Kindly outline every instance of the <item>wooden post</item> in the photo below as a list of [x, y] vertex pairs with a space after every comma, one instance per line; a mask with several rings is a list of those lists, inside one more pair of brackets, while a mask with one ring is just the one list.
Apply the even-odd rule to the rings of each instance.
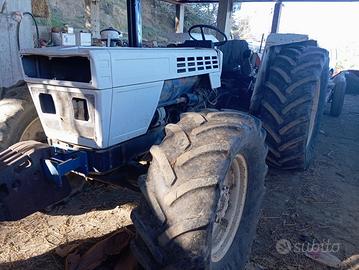
[[[232, 24], [232, 20], [233, 0], [219, 0], [218, 12], [217, 19], [217, 27], [229, 37], [230, 35], [231, 28]], [[223, 40], [223, 37], [219, 34], [217, 34], [217, 39], [222, 40]]]
[[91, 31], [93, 38], [100, 38], [100, 5], [99, 0], [85, 0], [85, 20], [86, 18], [85, 24], [86, 28], [90, 31]]
[[282, 7], [282, 3], [281, 1], [277, 1], [274, 8], [273, 16], [272, 20], [271, 33], [277, 33], [279, 29], [280, 18], [281, 14]]
[[176, 10], [175, 25], [175, 29], [176, 33], [183, 33], [184, 29], [184, 10], [185, 6], [182, 4], [176, 4]]

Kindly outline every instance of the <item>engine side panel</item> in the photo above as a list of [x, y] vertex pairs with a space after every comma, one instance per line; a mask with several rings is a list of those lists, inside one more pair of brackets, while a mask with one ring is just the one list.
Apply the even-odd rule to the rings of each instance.
[[163, 81], [158, 82], [137, 85], [121, 87], [117, 87], [113, 89], [111, 119], [109, 138], [109, 144], [114, 145], [135, 137], [142, 135], [146, 133], [150, 124], [158, 104], [163, 86]]

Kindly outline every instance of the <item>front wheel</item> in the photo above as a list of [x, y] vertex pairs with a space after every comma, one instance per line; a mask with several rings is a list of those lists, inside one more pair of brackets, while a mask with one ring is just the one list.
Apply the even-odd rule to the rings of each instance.
[[[267, 151], [264, 141], [265, 133], [259, 120], [246, 114], [234, 111], [225, 111], [221, 112], [197, 113], [184, 113], [178, 124], [169, 124], [166, 128], [166, 136], [161, 144], [150, 149], [153, 159], [147, 177], [140, 180], [140, 187], [147, 201], [132, 212], [132, 219], [140, 237], [134, 246], [135, 253], [142, 259], [147, 256], [139, 253], [141, 242], [154, 261], [153, 268], [186, 269], [243, 269], [249, 255], [261, 207], [261, 202], [264, 192], [264, 180], [267, 169], [265, 162]], [[142, 263], [145, 268], [149, 269], [147, 261]]]

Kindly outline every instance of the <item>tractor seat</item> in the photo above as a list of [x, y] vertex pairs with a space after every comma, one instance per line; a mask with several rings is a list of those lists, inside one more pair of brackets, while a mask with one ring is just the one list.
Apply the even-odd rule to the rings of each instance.
[[247, 41], [243, 40], [229, 40], [225, 44], [219, 47], [223, 54], [223, 59], [222, 66], [223, 64], [222, 73], [222, 77], [227, 77], [232, 76], [239, 73], [242, 75], [249, 76], [251, 73], [250, 57], [251, 53]]

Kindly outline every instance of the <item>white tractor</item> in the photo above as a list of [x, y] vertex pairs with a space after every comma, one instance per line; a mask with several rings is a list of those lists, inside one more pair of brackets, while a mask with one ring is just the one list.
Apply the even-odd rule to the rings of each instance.
[[[325, 100], [328, 78], [328, 53], [303, 36], [290, 36], [272, 35], [267, 44], [259, 71], [255, 73], [250, 63], [251, 53], [236, 41], [211, 42], [207, 40], [186, 42], [171, 48], [128, 48], [84, 47], [33, 49], [22, 51], [21, 55], [25, 79], [49, 144], [30, 141], [17, 143], [0, 153], [0, 220], [16, 220], [61, 199], [71, 191], [67, 175], [74, 172], [93, 178], [100, 177], [134, 160], [150, 162], [147, 175], [139, 178], [139, 185], [144, 201], [131, 215], [138, 235], [131, 248], [145, 269], [243, 269], [248, 257], [259, 217], [264, 190], [264, 181], [267, 170], [266, 159], [274, 166], [284, 168], [306, 168], [312, 158], [314, 145]], [[250, 92], [251, 110], [257, 117], [236, 110], [236, 101], [244, 88]], [[244, 68], [249, 62], [250, 72], [246, 72]], [[246, 76], [248, 84], [240, 84]]]

